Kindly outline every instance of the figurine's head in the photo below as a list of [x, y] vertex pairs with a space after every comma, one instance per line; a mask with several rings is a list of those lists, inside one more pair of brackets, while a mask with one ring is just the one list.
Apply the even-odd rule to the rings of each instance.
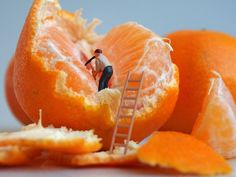
[[102, 50], [100, 49], [96, 49], [94, 52], [95, 57], [98, 57], [101, 53], [102, 55]]

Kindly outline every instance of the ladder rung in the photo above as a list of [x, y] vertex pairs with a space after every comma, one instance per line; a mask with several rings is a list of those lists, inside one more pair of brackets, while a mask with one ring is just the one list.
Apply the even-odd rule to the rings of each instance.
[[115, 146], [125, 147], [127, 145], [124, 144], [114, 143], [114, 147]]
[[138, 91], [140, 89], [137, 87], [127, 87], [126, 90], [131, 91]]
[[130, 109], [134, 109], [134, 106], [123, 106], [125, 105], [121, 106], [121, 108]]
[[128, 135], [126, 134], [118, 133], [117, 132], [116, 137], [122, 137], [126, 138]]
[[142, 80], [137, 80], [132, 79], [128, 80], [128, 82], [140, 82]]
[[128, 118], [132, 118], [132, 115], [119, 115], [119, 117]]
[[131, 100], [136, 100], [136, 97], [125, 97], [122, 99]]
[[131, 126], [123, 124], [121, 124], [116, 125], [120, 128], [129, 128]]

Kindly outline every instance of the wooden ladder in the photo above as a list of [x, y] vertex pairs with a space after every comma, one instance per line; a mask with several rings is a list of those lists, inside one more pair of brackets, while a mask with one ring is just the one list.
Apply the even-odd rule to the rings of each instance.
[[[115, 125], [112, 138], [110, 149], [110, 152], [111, 154], [116, 146], [123, 147], [124, 147], [124, 154], [126, 154], [128, 149], [128, 144], [130, 140], [132, 132], [135, 117], [135, 113], [137, 108], [137, 103], [140, 93], [142, 85], [143, 80], [144, 72], [142, 72], [140, 79], [136, 80], [134, 79], [130, 79], [130, 70], [127, 75], [126, 81], [122, 92], [121, 99], [117, 114], [115, 121]], [[133, 110], [133, 114], [131, 115], [122, 115], [121, 112], [122, 109], [129, 109]], [[124, 94], [128, 91], [132, 91], [136, 92], [136, 96], [134, 97], [129, 97]], [[124, 100], [130, 100], [134, 101], [134, 105], [130, 106], [128, 106], [124, 105]], [[123, 118], [130, 118], [129, 124], [120, 123], [120, 120]], [[126, 128], [127, 131], [128, 129], [127, 133], [118, 133], [118, 129], [121, 128]], [[117, 137], [122, 138], [124, 139], [123, 143], [116, 143], [116, 141]], [[130, 88], [129, 83], [138, 83], [138, 87], [131, 87]]]

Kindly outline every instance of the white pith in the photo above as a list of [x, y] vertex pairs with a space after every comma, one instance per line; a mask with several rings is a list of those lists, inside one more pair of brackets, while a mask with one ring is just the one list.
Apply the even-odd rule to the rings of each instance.
[[8, 133], [4, 132], [5, 133], [0, 133], [0, 142], [5, 140], [9, 141], [20, 140], [30, 140], [34, 141], [41, 140], [50, 140], [56, 142], [65, 141], [69, 141], [79, 139], [83, 140], [87, 143], [91, 143], [98, 142], [101, 140], [98, 136], [93, 133], [93, 130], [81, 131], [73, 131], [70, 129], [65, 128], [67, 127], [56, 128], [52, 127], [54, 126], [44, 127], [40, 124], [41, 123], [37, 124], [33, 123], [23, 127], [21, 131], [12, 132]]

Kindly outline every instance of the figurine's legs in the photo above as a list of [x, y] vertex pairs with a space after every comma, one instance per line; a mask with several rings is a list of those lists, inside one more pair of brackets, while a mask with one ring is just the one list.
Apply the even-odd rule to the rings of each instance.
[[108, 66], [104, 68], [102, 75], [99, 81], [99, 85], [98, 90], [99, 91], [103, 89], [108, 88], [108, 83], [113, 73], [113, 71], [112, 66]]

